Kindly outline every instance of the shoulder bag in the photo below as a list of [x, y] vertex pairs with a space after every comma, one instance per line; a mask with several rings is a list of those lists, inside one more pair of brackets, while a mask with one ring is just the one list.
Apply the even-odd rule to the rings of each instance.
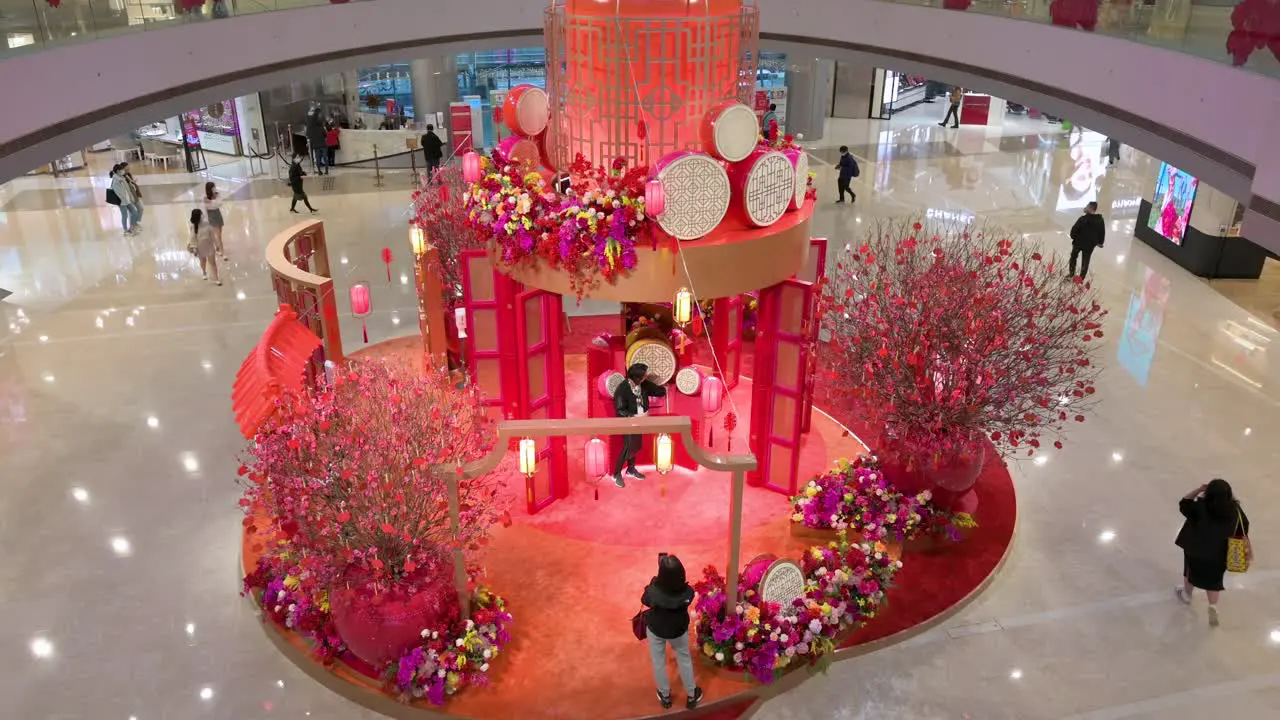
[[645, 640], [647, 637], [647, 610], [642, 609], [633, 616], [632, 621], [632, 627], [634, 635], [640, 640]]
[[1237, 524], [1233, 536], [1228, 539], [1226, 564], [1228, 572], [1241, 573], [1247, 572], [1249, 566], [1248, 551], [1248, 539], [1243, 527], [1242, 514], [1238, 508], [1237, 515]]

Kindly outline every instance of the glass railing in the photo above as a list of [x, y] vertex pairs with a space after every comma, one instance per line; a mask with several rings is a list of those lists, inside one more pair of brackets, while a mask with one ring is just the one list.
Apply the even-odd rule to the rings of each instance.
[[[1231, 12], [1242, 0], [1097, 0], [1096, 24], [1093, 32], [1169, 49], [1227, 64], [1235, 64], [1226, 44], [1232, 28]], [[1068, 18], [1075, 17], [1087, 0], [1069, 0], [1063, 3], [1064, 9], [1051, 13], [1051, 0], [974, 0], [964, 12], [1001, 16], [1018, 20], [1050, 24], [1054, 14]], [[1252, 51], [1242, 68], [1280, 78], [1280, 63], [1267, 47]], [[883, 0], [888, 2], [941, 8], [964, 5], [964, 0]], [[1153, 82], [1174, 79], [1152, 77]], [[1070, 64], [1072, 58], [1064, 57], [1061, 62]]]
[[208, 22], [232, 16], [331, 4], [331, 0], [205, 0], [200, 4], [187, 0], [53, 0], [0, 0], [0, 31], [7, 41], [0, 49], [0, 59], [57, 46], [195, 22]]

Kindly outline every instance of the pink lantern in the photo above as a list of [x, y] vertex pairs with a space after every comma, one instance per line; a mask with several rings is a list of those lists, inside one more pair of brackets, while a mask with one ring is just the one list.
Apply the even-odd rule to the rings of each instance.
[[650, 179], [645, 186], [645, 214], [649, 217], [656, 218], [664, 212], [665, 208], [665, 188], [661, 180], [655, 179]]
[[703, 381], [701, 393], [702, 406], [705, 414], [709, 415], [713, 415], [719, 412], [722, 408], [724, 397], [724, 385], [720, 378], [713, 376], [709, 376]]
[[365, 282], [357, 282], [351, 286], [349, 293], [349, 300], [353, 317], [357, 318], [362, 320], [362, 333], [364, 342], [368, 343], [367, 324], [363, 322], [363, 318], [367, 317], [371, 312], [371, 296], [369, 284]]
[[464, 180], [468, 183], [474, 183], [479, 181], [482, 177], [480, 155], [474, 151], [470, 151], [463, 155], [463, 174]]
[[601, 478], [608, 472], [608, 463], [607, 444], [601, 439], [597, 437], [587, 442], [585, 446], [585, 459], [586, 471], [588, 478]]

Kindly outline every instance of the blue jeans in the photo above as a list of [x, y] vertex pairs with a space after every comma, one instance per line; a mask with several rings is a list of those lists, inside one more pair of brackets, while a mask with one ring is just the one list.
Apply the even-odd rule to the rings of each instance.
[[646, 630], [656, 685], [659, 692], [665, 697], [669, 697], [671, 690], [667, 675], [665, 646], [670, 643], [675, 655], [679, 674], [687, 695], [691, 697], [696, 687], [690, 651], [688, 632], [676, 639], [665, 639], [657, 637], [651, 630]]
[[317, 147], [312, 150], [313, 161], [317, 173], [322, 174], [326, 172], [328, 156], [328, 150], [324, 147]]
[[122, 203], [119, 207], [121, 215], [123, 229], [127, 232], [131, 230], [141, 220], [141, 212], [137, 205]]

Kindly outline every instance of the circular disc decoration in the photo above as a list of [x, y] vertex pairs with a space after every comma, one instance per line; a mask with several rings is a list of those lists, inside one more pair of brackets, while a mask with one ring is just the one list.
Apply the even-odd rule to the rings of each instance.
[[677, 390], [683, 394], [691, 396], [697, 394], [701, 387], [702, 383], [702, 375], [701, 371], [694, 367], [686, 367], [679, 370], [676, 375], [675, 382]]
[[665, 212], [658, 218], [660, 228], [678, 240], [693, 240], [709, 234], [720, 224], [728, 210], [731, 195], [728, 176], [721, 163], [705, 154], [691, 151], [683, 151], [669, 155], [659, 162], [657, 176], [665, 188], [666, 202]]
[[612, 398], [614, 392], [621, 383], [625, 381], [625, 377], [622, 373], [615, 371], [608, 371], [600, 375], [597, 381], [597, 388], [599, 393], [606, 398]]
[[626, 361], [628, 368], [638, 362], [647, 365], [650, 379], [661, 386], [670, 382], [676, 371], [677, 365], [675, 354], [670, 345], [664, 341], [653, 339], [645, 339], [637, 342], [626, 352]]
[[796, 191], [796, 171], [791, 162], [782, 152], [760, 148], [756, 150], [745, 160], [734, 164], [734, 200], [737, 209], [748, 223], [757, 227], [766, 227], [780, 219], [794, 200]]
[[526, 172], [535, 168], [539, 165], [541, 152], [536, 142], [530, 139], [513, 135], [501, 140], [497, 148], [499, 156], [509, 164], [521, 166]]
[[506, 97], [503, 108], [503, 119], [512, 132], [525, 137], [533, 137], [545, 131], [548, 122], [550, 105], [548, 97], [544, 90], [535, 86], [526, 84], [514, 87]]
[[788, 208], [789, 211], [798, 210], [804, 203], [808, 185], [809, 162], [807, 154], [804, 150], [797, 148], [789, 148], [783, 151], [791, 162], [795, 170], [795, 189], [794, 198]]
[[729, 101], [712, 107], [704, 117], [702, 128], [702, 138], [704, 149], [714, 157], [730, 162], [735, 162], [745, 159], [756, 146], [760, 129], [757, 117], [751, 108], [741, 102]]

